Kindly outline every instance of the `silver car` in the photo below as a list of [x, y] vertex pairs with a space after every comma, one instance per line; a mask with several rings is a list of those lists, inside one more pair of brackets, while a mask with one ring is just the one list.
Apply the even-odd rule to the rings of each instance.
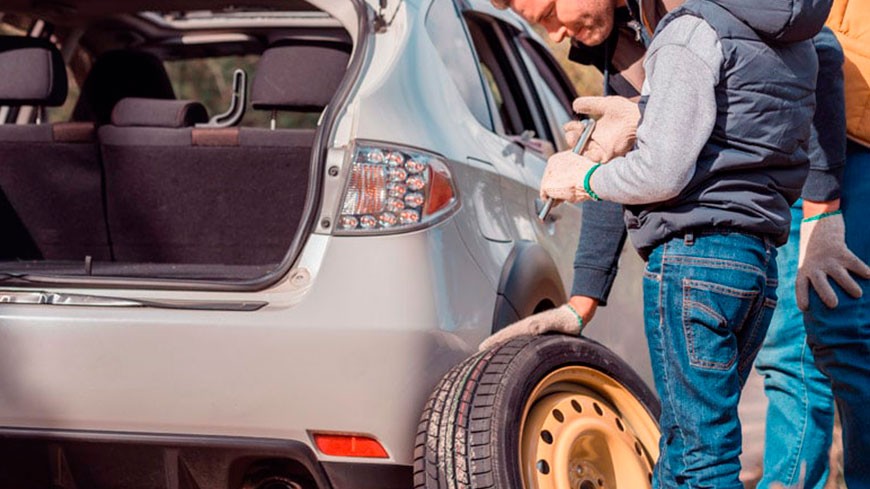
[[4, 0], [0, 10], [0, 323], [0, 488], [448, 488], [648, 487], [658, 449], [658, 404], [644, 382], [618, 356], [591, 339], [554, 336], [521, 339], [477, 354], [478, 343], [508, 323], [565, 302], [580, 222], [580, 208], [561, 204], [542, 220], [538, 186], [548, 155], [566, 147], [559, 127], [569, 119], [574, 89], [537, 35], [521, 19], [482, 0], [161, 0], [40, 2]]

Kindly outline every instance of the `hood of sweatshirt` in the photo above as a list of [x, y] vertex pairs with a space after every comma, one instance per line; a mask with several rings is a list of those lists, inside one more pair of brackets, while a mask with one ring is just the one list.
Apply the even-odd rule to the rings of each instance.
[[[758, 33], [763, 38], [778, 42], [795, 42], [809, 39], [815, 36], [820, 30], [828, 16], [833, 0], [711, 0], [730, 12]], [[682, 4], [685, 0], [627, 0], [628, 6], [636, 20], [641, 21], [651, 36], [659, 21], [669, 12]]]
[[828, 16], [833, 0], [712, 0], [748, 25], [761, 37], [771, 41], [788, 43], [811, 39], [819, 32]]

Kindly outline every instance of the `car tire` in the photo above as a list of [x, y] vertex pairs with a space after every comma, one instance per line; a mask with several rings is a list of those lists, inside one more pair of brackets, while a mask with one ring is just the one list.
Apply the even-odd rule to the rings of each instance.
[[639, 488], [651, 486], [653, 464], [658, 456], [660, 406], [655, 396], [633, 370], [608, 349], [590, 339], [561, 335], [519, 338], [472, 356], [448, 372], [437, 386], [426, 404], [419, 423], [415, 446], [414, 487], [421, 489], [547, 489], [561, 487], [576, 489]]

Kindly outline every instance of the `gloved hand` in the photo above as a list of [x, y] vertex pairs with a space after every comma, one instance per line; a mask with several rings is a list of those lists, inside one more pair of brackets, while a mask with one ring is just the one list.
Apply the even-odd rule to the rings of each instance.
[[489, 337], [479, 347], [480, 352], [522, 336], [534, 336], [549, 332], [557, 332], [572, 335], [580, 335], [584, 325], [582, 318], [570, 305], [566, 304], [558, 308], [552, 309], [527, 317], [508, 326]]
[[809, 307], [809, 287], [811, 283], [824, 304], [830, 308], [835, 308], [838, 304], [837, 295], [828, 281], [829, 276], [835, 280], [846, 293], [855, 298], [862, 297], [862, 287], [850, 276], [850, 271], [861, 278], [870, 279], [870, 267], [849, 250], [845, 242], [845, 224], [841, 214], [822, 216], [821, 218], [802, 222], [800, 232], [798, 271], [796, 282], [796, 296], [799, 309], [806, 311]]
[[590, 195], [584, 190], [584, 180], [587, 173], [596, 163], [571, 151], [563, 151], [550, 156], [541, 183], [540, 195], [542, 199], [552, 198], [558, 201], [566, 201], [574, 203], [592, 199]]
[[[575, 112], [597, 117], [596, 125], [586, 149], [581, 154], [593, 161], [605, 163], [616, 157], [626, 154], [633, 148], [636, 138], [636, 132], [640, 117], [640, 113], [637, 104], [624, 97], [616, 96], [606, 96], [604, 97], [580, 97], [574, 100], [573, 107]], [[580, 121], [571, 121], [563, 126], [568, 144], [573, 148], [582, 133], [584, 126]]]

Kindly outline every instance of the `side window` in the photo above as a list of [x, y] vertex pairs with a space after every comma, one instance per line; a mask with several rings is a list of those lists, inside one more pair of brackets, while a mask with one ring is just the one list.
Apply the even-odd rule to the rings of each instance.
[[518, 44], [530, 69], [539, 73], [543, 82], [551, 95], [555, 96], [562, 107], [570, 113], [573, 100], [577, 97], [577, 93], [572, 83], [547, 48], [525, 35], [517, 36]]
[[27, 26], [31, 25], [33, 20], [11, 14], [4, 14], [0, 11], [0, 35], [9, 36], [24, 36], [27, 32]]
[[467, 33], [462, 24], [456, 7], [453, 1], [436, 0], [431, 3], [425, 22], [426, 29], [450, 75], [468, 107], [480, 123], [489, 130], [494, 130], [486, 95], [483, 85], [484, 81], [477, 69], [477, 63]]
[[[237, 55], [217, 57], [184, 59], [163, 61], [177, 98], [199, 101], [206, 107], [210, 116], [222, 113], [229, 107], [232, 95], [232, 76], [235, 69], [243, 69], [249, 76], [249, 93], [259, 55]], [[320, 113], [288, 112], [282, 111], [277, 114], [278, 126], [284, 128], [316, 128]], [[258, 111], [252, 110], [249, 97], [244, 117], [241, 122], [241, 126], [256, 127], [268, 127], [270, 123], [271, 113], [266, 111]]]
[[567, 144], [564, 140], [561, 127], [573, 117], [572, 103], [576, 96], [576, 91], [567, 76], [546, 48], [527, 36], [523, 35], [517, 37], [517, 44], [523, 60], [529, 72], [533, 74], [534, 84], [544, 109], [547, 113], [551, 131], [557, 141], [552, 141], [557, 149], [566, 149]]
[[495, 103], [493, 115], [500, 118], [504, 136], [515, 137], [531, 134], [536, 138], [551, 139], [551, 131], [535, 91], [534, 85], [526, 70], [520, 54], [511, 38], [519, 33], [513, 28], [494, 19], [480, 14], [468, 13], [465, 17], [479, 61], [480, 69], [487, 83]]
[[[90, 55], [84, 49], [76, 49], [66, 66], [68, 85], [68, 94], [65, 102], [62, 106], [46, 108], [45, 113], [49, 123], [70, 121], [77, 101], [80, 95], [80, 87], [84, 80], [84, 76], [89, 70], [92, 63]], [[52, 41], [59, 42], [53, 36]]]

